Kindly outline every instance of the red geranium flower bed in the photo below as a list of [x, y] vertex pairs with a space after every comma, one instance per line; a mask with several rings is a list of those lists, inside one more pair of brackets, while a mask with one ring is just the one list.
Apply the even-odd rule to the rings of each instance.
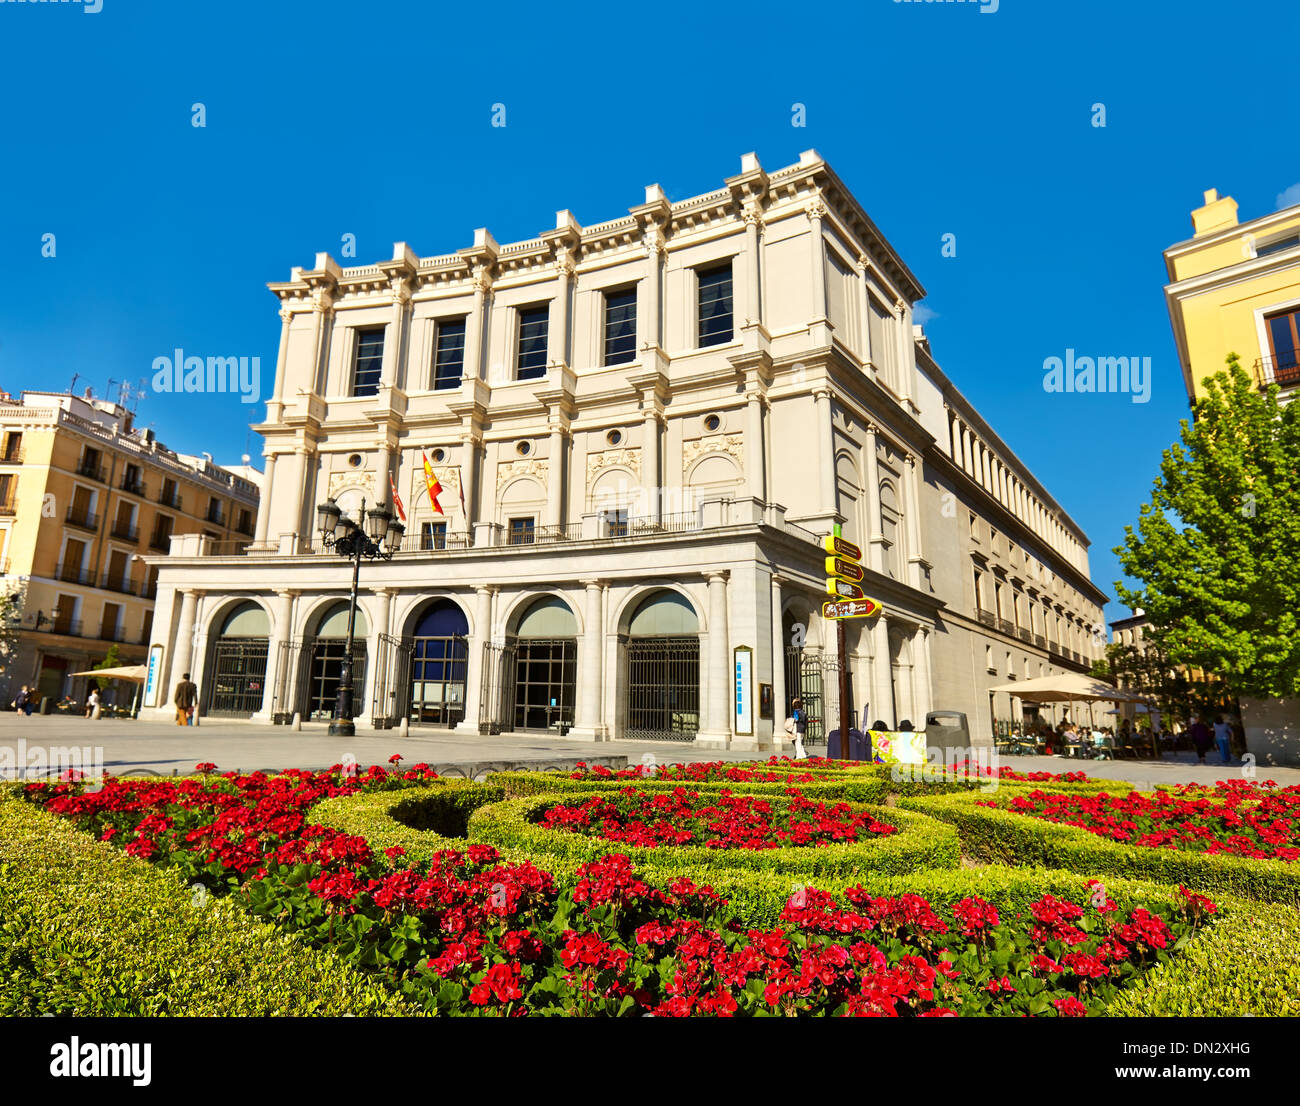
[[1111, 840], [1132, 845], [1294, 862], [1300, 855], [1300, 786], [1279, 789], [1267, 782], [1263, 787], [1243, 780], [1217, 784], [1211, 789], [1188, 784], [1172, 792], [1134, 793], [1127, 796], [1050, 794], [1039, 791], [1012, 799], [1005, 809], [1049, 821], [1079, 827]]
[[27, 797], [136, 855], [171, 868], [379, 976], [428, 1010], [452, 1014], [653, 1016], [818, 1015], [860, 1016], [1063, 1015], [1098, 1013], [1129, 978], [1163, 959], [1216, 910], [1210, 900], [1184, 892], [1182, 904], [1119, 912], [1098, 883], [1077, 903], [1044, 895], [1025, 916], [1009, 916], [975, 897], [941, 908], [914, 894], [878, 898], [859, 888], [838, 897], [810, 888], [797, 890], [772, 928], [746, 927], [721, 897], [683, 877], [660, 890], [638, 879], [627, 856], [614, 854], [584, 866], [564, 885], [530, 862], [504, 862], [494, 848], [478, 845], [438, 852], [428, 864], [408, 865], [398, 847], [378, 857], [365, 840], [306, 822], [305, 811], [323, 797], [407, 786], [432, 777], [423, 765], [402, 774], [374, 768], [353, 777], [339, 771], [150, 782], [107, 779], [101, 791], [85, 792], [83, 783], [32, 784]]
[[576, 780], [597, 779], [647, 779], [692, 782], [777, 783], [804, 784], [813, 782], [818, 778], [810, 772], [774, 771], [753, 764], [713, 761], [712, 762], [678, 763], [667, 765], [636, 765], [626, 769], [614, 770], [602, 765], [590, 766], [578, 761], [577, 769], [569, 777]]
[[869, 811], [853, 811], [849, 805], [808, 801], [791, 788], [788, 800], [777, 803], [751, 796], [698, 792], [679, 787], [669, 792], [645, 792], [630, 786], [614, 795], [598, 795], [575, 803], [555, 805], [546, 811], [541, 822], [544, 828], [568, 831], [642, 847], [694, 845], [718, 849], [772, 849], [784, 847], [816, 847], [896, 833], [896, 827], [879, 822]]

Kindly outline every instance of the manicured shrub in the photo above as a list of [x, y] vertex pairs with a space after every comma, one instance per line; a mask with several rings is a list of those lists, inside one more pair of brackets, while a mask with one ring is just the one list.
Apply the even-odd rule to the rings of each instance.
[[1010, 794], [993, 797], [962, 795], [901, 798], [900, 806], [947, 822], [957, 828], [965, 854], [987, 863], [1069, 869], [1098, 876], [1118, 875], [1176, 886], [1180, 884], [1207, 894], [1229, 895], [1264, 901], [1300, 904], [1300, 867], [1279, 861], [1153, 848], [1109, 841], [1081, 828], [1053, 823], [1001, 809], [1015, 798]]
[[65, 821], [9, 796], [0, 796], [0, 1001], [0, 1015], [147, 1016], [406, 1014], [419, 1012], [375, 978], [355, 971], [328, 950], [312, 950], [294, 935], [252, 918], [235, 904], [189, 889], [171, 874], [87, 836]]
[[[819, 773], [780, 773], [805, 778], [812, 782], [736, 782], [723, 779], [707, 779], [690, 783], [691, 788], [700, 792], [726, 790], [763, 795], [785, 795], [793, 786], [808, 798], [828, 801], [839, 800], [863, 803], [881, 803], [890, 791], [883, 780]], [[646, 791], [673, 790], [683, 785], [680, 780], [627, 776], [575, 773], [571, 774], [520, 772], [503, 772], [489, 775], [488, 782], [501, 786], [509, 799], [542, 794], [576, 794], [602, 790], [618, 790], [632, 784]]]
[[[616, 850], [633, 858], [634, 863], [711, 875], [714, 871], [742, 868], [811, 876], [849, 876], [872, 871], [901, 872], [957, 867], [960, 858], [956, 838], [950, 829], [931, 819], [890, 809], [850, 804], [855, 811], [864, 811], [897, 828], [898, 833], [865, 841], [814, 848], [785, 848], [757, 851], [686, 846], [639, 847], [621, 844]], [[533, 857], [581, 862], [596, 860], [613, 850], [608, 842], [562, 831], [546, 829], [537, 824], [547, 810], [563, 801], [559, 795], [542, 795], [480, 807], [471, 815], [469, 830], [471, 840], [522, 852]], [[786, 798], [765, 796], [778, 811], [789, 804]]]

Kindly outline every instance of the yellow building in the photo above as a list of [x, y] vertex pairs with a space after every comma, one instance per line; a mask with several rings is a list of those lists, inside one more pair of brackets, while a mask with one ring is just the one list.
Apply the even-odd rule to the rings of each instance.
[[1245, 223], [1238, 222], [1236, 201], [1211, 190], [1205, 193], [1205, 204], [1191, 213], [1194, 237], [1165, 249], [1164, 256], [1170, 282], [1164, 289], [1184, 379], [1190, 401], [1204, 396], [1203, 378], [1223, 369], [1226, 356], [1235, 351], [1261, 387], [1276, 382], [1289, 397], [1300, 385], [1300, 204]]
[[199, 533], [233, 551], [252, 539], [258, 506], [258, 473], [247, 468], [229, 469], [212, 464], [211, 458], [179, 455], [157, 442], [151, 431], [134, 428], [132, 413], [117, 403], [87, 395], [26, 391], [18, 401], [0, 392], [0, 583], [21, 594], [22, 610], [17, 649], [0, 675], [0, 703], [7, 705], [23, 684], [36, 689], [36, 698], [85, 697], [87, 680], [69, 675], [99, 663], [115, 642], [123, 664], [143, 664], [149, 643], [158, 569], [145, 566], [144, 555], [170, 552], [172, 536]]

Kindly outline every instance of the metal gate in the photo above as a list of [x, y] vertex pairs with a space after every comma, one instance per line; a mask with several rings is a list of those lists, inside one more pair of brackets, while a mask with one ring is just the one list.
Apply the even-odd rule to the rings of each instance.
[[409, 706], [409, 680], [414, 641], [409, 638], [400, 638], [381, 633], [378, 640], [378, 652], [372, 701], [372, 724], [375, 728], [386, 729], [399, 725]]
[[573, 638], [550, 639], [523, 638], [512, 644], [515, 651], [515, 680], [513, 720], [515, 730], [548, 731], [557, 728], [562, 736], [573, 725], [576, 678], [576, 642]]
[[[304, 720], [329, 720], [334, 716], [346, 645], [346, 638], [313, 638], [306, 641], [300, 651], [296, 709]], [[354, 640], [353, 653], [353, 718], [359, 716], [363, 711], [367, 658], [366, 644], [364, 640]]]
[[205, 713], [214, 716], [249, 717], [262, 708], [269, 651], [268, 638], [223, 638], [216, 641], [213, 648], [212, 674], [208, 679], [208, 705]]
[[[801, 699], [808, 722], [805, 744], [825, 744], [828, 730], [838, 728], [839, 705], [837, 701], [840, 661], [837, 654], [787, 647], [785, 652], [786, 692], [787, 699], [786, 714], [790, 714], [790, 702], [797, 696]], [[856, 717], [852, 673], [850, 669], [849, 686], [850, 727], [854, 725]]]
[[700, 692], [700, 656], [699, 639], [695, 637], [675, 638], [631, 638], [625, 643], [627, 700], [624, 737], [629, 740], [693, 741], [699, 728]]
[[484, 643], [479, 719], [479, 733], [484, 734], [499, 734], [513, 723], [513, 709], [516, 680], [516, 649], [514, 644], [499, 645]]
[[462, 635], [424, 636], [407, 639], [410, 643], [407, 690], [404, 697], [412, 724], [454, 726], [464, 720], [468, 661], [468, 640]]

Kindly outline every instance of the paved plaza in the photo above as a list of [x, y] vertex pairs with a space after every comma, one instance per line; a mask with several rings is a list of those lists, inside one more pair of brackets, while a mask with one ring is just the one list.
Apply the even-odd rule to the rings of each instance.
[[[659, 763], [766, 759], [768, 753], [725, 750], [668, 742], [593, 742], [517, 732], [493, 736], [419, 726], [403, 737], [399, 731], [360, 730], [354, 738], [330, 737], [326, 723], [304, 724], [300, 732], [286, 727], [227, 721], [203, 721], [199, 727], [181, 727], [156, 721], [89, 719], [67, 715], [23, 717], [7, 712], [0, 715], [0, 765], [21, 765], [19, 740], [25, 740], [29, 764], [33, 748], [48, 751], [72, 746], [102, 750], [103, 768], [116, 775], [133, 773], [186, 774], [199, 762], [214, 762], [220, 770], [322, 769], [341, 762], [350, 754], [360, 765], [385, 764], [394, 753], [402, 754], [405, 764], [428, 763], [444, 774], [478, 775], [487, 770], [514, 767], [565, 767], [579, 760], [608, 764], [641, 763], [649, 754]], [[1089, 775], [1149, 785], [1241, 779], [1251, 766], [1219, 764], [1216, 751], [1200, 766], [1191, 752], [1167, 755], [1161, 760], [1076, 760], [1047, 756], [1006, 756], [999, 761], [1021, 771], [1083, 771]], [[1254, 766], [1254, 779], [1271, 779], [1283, 785], [1300, 783], [1300, 769]]]

